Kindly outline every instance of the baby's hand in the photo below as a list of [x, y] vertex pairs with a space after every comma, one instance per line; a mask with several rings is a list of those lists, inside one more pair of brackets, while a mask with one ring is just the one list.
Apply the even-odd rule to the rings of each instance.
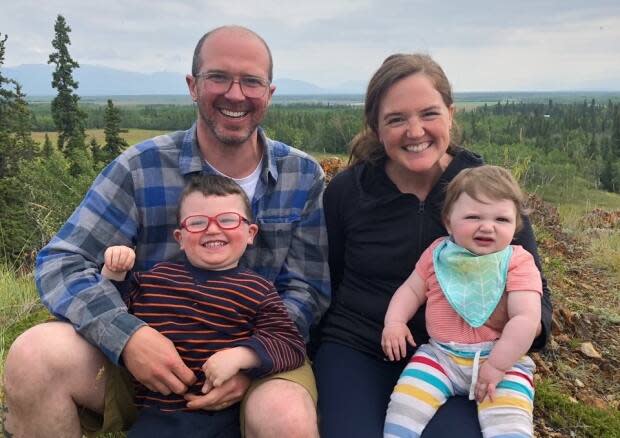
[[399, 360], [407, 355], [407, 341], [411, 346], [416, 346], [412, 335], [406, 324], [398, 322], [399, 323], [390, 323], [384, 327], [382, 335], [381, 345], [384, 352], [390, 361]]
[[496, 387], [502, 380], [504, 378], [505, 372], [496, 368], [487, 360], [480, 366], [479, 371], [478, 378], [475, 390], [476, 400], [481, 403], [487, 395], [491, 401], [494, 401]]
[[134, 250], [126, 246], [112, 246], [107, 248], [104, 254], [104, 265], [110, 272], [127, 272], [133, 268], [135, 260], [135, 254]]

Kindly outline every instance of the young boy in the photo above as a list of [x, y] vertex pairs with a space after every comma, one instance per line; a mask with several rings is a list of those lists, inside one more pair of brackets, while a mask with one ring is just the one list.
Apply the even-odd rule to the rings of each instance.
[[515, 232], [521, 227], [521, 216], [524, 212], [522, 192], [511, 174], [505, 169], [492, 165], [463, 170], [448, 186], [442, 219], [450, 236], [438, 239], [423, 253], [410, 277], [396, 290], [387, 310], [381, 343], [388, 360], [398, 360], [406, 355], [406, 343], [416, 346], [406, 323], [426, 301], [426, 327], [431, 338], [430, 342], [419, 347], [402, 373], [391, 396], [384, 429], [384, 437], [418, 437], [439, 407], [451, 396], [467, 394], [478, 402], [478, 414], [483, 436], [529, 437], [533, 435], [533, 375], [535, 368], [533, 361], [525, 355], [535, 337], [540, 319], [541, 278], [532, 256], [520, 246], [510, 245]]
[[[133, 272], [125, 279], [126, 274], [133, 266], [135, 255], [133, 250], [124, 246], [109, 247], [106, 251], [102, 276], [116, 281], [132, 313], [170, 339], [187, 365], [199, 378], [187, 393], [206, 393], [242, 370], [256, 377], [296, 368], [302, 365], [305, 357], [305, 345], [273, 285], [252, 271], [239, 267], [238, 263], [248, 244], [252, 244], [259, 227], [252, 223], [249, 201], [243, 190], [231, 179], [216, 175], [193, 176], [180, 196], [177, 217], [180, 226], [173, 233], [187, 259], [185, 263], [162, 262], [147, 272]], [[221, 411], [188, 411], [183, 395], [166, 395], [135, 382], [135, 402], [141, 411], [127, 437], [176, 437], [180, 436], [239, 437], [238, 405]]]

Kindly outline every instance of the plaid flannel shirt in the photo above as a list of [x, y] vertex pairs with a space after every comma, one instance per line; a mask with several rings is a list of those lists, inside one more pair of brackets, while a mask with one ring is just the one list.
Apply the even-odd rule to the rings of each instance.
[[[96, 346], [114, 363], [118, 363], [122, 351], [130, 336], [145, 323], [129, 313], [120, 294], [110, 281], [102, 278], [100, 274], [105, 249], [115, 244], [135, 247], [137, 256], [134, 270], [147, 271], [157, 262], [182, 260], [184, 256], [173, 236], [173, 230], [178, 227], [176, 220], [177, 201], [188, 177], [198, 172], [215, 173], [200, 156], [195, 125], [190, 129], [156, 137], [128, 149], [107, 166], [96, 179], [81, 203], [56, 235], [38, 254], [35, 272], [36, 284], [43, 302], [57, 318], [71, 322], [79, 333]], [[307, 342], [311, 325], [315, 324], [328, 307], [330, 300], [329, 270], [327, 263], [327, 239], [322, 203], [325, 176], [319, 165], [306, 154], [279, 142], [271, 140], [259, 128], [259, 137], [265, 146], [261, 173], [252, 202], [252, 210], [260, 231], [254, 243], [246, 251], [239, 265], [250, 268], [274, 283], [285, 304], [290, 315]]]

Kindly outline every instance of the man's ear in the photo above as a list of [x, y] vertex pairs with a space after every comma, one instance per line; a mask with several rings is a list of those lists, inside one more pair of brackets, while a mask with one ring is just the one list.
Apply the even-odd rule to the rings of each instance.
[[268, 96], [268, 100], [267, 105], [270, 105], [271, 101], [276, 89], [276, 85], [272, 84], [269, 85]]
[[250, 224], [248, 228], [248, 237], [247, 244], [251, 245], [252, 243], [253, 245], [254, 239], [255, 237], [258, 232], [258, 226], [255, 224]]
[[187, 76], [186, 74], [186, 81], [188, 88], [189, 92], [193, 102], [196, 102], [198, 98], [196, 90], [197, 80], [193, 75], [188, 74]]

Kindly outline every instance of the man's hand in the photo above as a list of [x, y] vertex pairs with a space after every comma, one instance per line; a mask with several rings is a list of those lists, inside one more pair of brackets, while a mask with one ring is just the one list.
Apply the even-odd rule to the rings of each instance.
[[487, 395], [491, 401], [494, 401], [496, 387], [502, 380], [504, 378], [505, 372], [496, 368], [487, 360], [480, 366], [477, 383], [475, 389], [476, 400], [481, 403]]
[[142, 326], [131, 336], [122, 353], [122, 358], [126, 367], [133, 376], [150, 390], [161, 394], [168, 395], [172, 392], [178, 394], [183, 394], [187, 392], [188, 387], [196, 381], [196, 376], [185, 364], [179, 355], [171, 341], [156, 330], [148, 326]]
[[183, 397], [188, 401], [187, 408], [195, 410], [201, 409], [210, 410], [219, 410], [224, 409], [241, 400], [249, 388], [251, 381], [249, 377], [242, 373], [238, 373], [224, 382], [221, 386], [212, 388], [207, 394], [200, 395], [192, 394], [187, 394]]
[[413, 346], [416, 346], [414, 339], [408, 327], [405, 323], [394, 322], [386, 325], [383, 330], [381, 344], [384, 352], [390, 361], [399, 360], [402, 358], [406, 357], [407, 351], [407, 343]]

